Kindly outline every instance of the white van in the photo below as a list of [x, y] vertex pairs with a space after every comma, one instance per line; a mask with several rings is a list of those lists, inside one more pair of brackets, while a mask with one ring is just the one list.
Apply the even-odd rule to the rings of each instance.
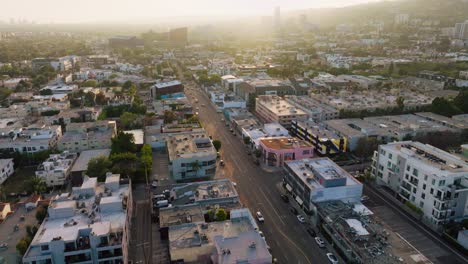
[[167, 207], [169, 204], [168, 200], [160, 200], [162, 201], [157, 201], [155, 205], [157, 205], [154, 207], [159, 208]]

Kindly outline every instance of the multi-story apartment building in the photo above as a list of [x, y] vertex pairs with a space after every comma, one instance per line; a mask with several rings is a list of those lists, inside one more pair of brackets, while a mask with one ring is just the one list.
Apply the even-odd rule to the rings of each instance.
[[465, 40], [468, 39], [468, 20], [462, 23], [456, 23], [455, 26], [455, 33], [454, 37], [457, 39]]
[[60, 126], [36, 126], [32, 125], [25, 128], [9, 128], [1, 129], [0, 142], [0, 150], [6, 152], [33, 153], [53, 149], [57, 146], [57, 141], [62, 137], [62, 130]]
[[451, 220], [460, 220], [468, 218], [468, 213], [466, 209], [468, 198], [468, 163], [458, 157], [429, 145], [427, 145], [417, 142], [405, 141], [380, 145], [378, 151], [375, 152], [372, 165], [372, 174], [375, 178], [378, 184], [386, 186], [394, 190], [400, 200], [405, 203], [410, 203], [420, 209], [424, 222], [436, 228]]
[[347, 151], [347, 137], [340, 136], [331, 130], [326, 129], [323, 124], [310, 121], [292, 121], [291, 129], [290, 130], [292, 135], [296, 137], [311, 143], [314, 147], [316, 152], [321, 156], [338, 154]]
[[335, 119], [339, 118], [339, 111], [333, 107], [329, 106], [307, 96], [285, 96], [285, 100], [292, 105], [300, 109], [306, 113], [309, 118], [317, 122], [322, 122], [320, 121]]
[[84, 150], [99, 149], [103, 149], [110, 148], [112, 143], [111, 139], [116, 135], [116, 121], [95, 121], [97, 122], [71, 123], [65, 127], [67, 131], [59, 141], [57, 145], [58, 150], [62, 151], [66, 150], [76, 152], [80, 152]]
[[76, 153], [64, 152], [60, 154], [51, 154], [50, 157], [37, 167], [37, 170], [35, 171], [35, 175], [44, 179], [45, 183], [50, 187], [55, 186], [63, 186], [68, 181], [71, 169], [77, 157]]
[[273, 95], [260, 95], [256, 100], [255, 110], [258, 115], [263, 121], [273, 123], [278, 123], [286, 128], [290, 128], [292, 120], [306, 120], [308, 116], [304, 111], [293, 106], [289, 103], [280, 97]]
[[285, 176], [283, 180], [283, 185], [287, 191], [292, 193], [298, 204], [302, 206], [307, 211], [311, 212], [315, 210], [315, 203], [333, 200], [339, 200], [353, 202], [359, 202], [361, 197], [363, 188], [362, 184], [347, 172], [328, 158], [316, 158], [314, 159], [305, 159], [293, 161], [286, 161], [284, 166]]
[[14, 173], [14, 164], [13, 159], [0, 159], [0, 185]]
[[193, 180], [201, 178], [207, 178], [215, 175], [216, 169], [216, 162], [217, 154], [210, 138], [206, 134], [205, 132], [196, 132], [189, 134], [182, 134], [172, 135], [167, 138], [166, 142], [169, 158], [169, 162], [170, 172], [174, 180], [179, 181]]
[[105, 183], [98, 183], [97, 178], [86, 178], [81, 187], [74, 187], [71, 193], [65, 193], [55, 196], [50, 202], [48, 209], [48, 215], [39, 228], [23, 258], [23, 264], [76, 263], [109, 263], [120, 264], [127, 263], [128, 247], [128, 216], [131, 212], [132, 201], [131, 184], [120, 179], [120, 175], [107, 174]]

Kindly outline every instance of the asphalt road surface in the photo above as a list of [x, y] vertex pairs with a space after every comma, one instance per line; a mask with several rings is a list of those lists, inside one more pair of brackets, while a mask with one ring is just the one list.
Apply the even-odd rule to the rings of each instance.
[[[187, 96], [192, 102], [194, 107], [198, 107], [199, 119], [209, 135], [223, 143], [219, 154], [226, 164], [224, 168], [220, 167], [223, 176], [237, 183], [237, 188], [242, 204], [250, 209], [253, 214], [259, 210], [263, 215], [266, 221], [258, 226], [265, 235], [267, 242], [271, 248], [273, 256], [281, 263], [329, 263], [326, 256], [326, 252], [334, 252], [327, 242], [327, 249], [320, 249], [313, 238], [306, 232], [307, 224], [301, 224], [289, 210], [290, 205], [282, 200], [280, 196], [280, 185], [282, 178], [281, 172], [272, 173], [262, 170], [259, 166], [255, 165], [251, 156], [247, 155], [247, 151], [240, 137], [232, 135], [222, 120], [223, 116], [217, 112], [205, 93], [193, 85], [188, 84], [189, 91]], [[193, 97], [200, 101], [195, 104]]]

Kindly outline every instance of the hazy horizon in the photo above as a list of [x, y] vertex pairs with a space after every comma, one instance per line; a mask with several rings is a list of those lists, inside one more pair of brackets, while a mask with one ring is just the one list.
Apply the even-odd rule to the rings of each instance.
[[272, 15], [275, 7], [280, 6], [282, 11], [288, 11], [300, 9], [314, 8], [338, 7], [371, 2], [377, 2], [383, 0], [329, 0], [325, 2], [321, 0], [237, 0], [234, 4], [228, 0], [223, 2], [212, 0], [175, 0], [171, 1], [153, 0], [82, 0], [78, 2], [74, 0], [14, 0], [2, 4], [2, 12], [0, 12], [0, 20], [7, 22], [11, 20], [25, 20], [29, 22], [46, 23], [79, 23], [125, 21], [148, 21], [187, 17], [225, 17], [261, 15]]

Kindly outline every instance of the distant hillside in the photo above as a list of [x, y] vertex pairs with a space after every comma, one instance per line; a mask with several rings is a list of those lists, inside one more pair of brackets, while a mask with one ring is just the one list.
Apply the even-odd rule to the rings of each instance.
[[292, 12], [288, 15], [294, 16], [302, 14], [306, 14], [309, 21], [318, 24], [323, 27], [332, 26], [343, 23], [362, 23], [374, 20], [384, 21], [388, 23], [393, 21], [396, 13], [406, 13], [410, 14], [411, 18], [431, 18], [440, 20], [442, 26], [452, 26], [457, 22], [468, 20], [468, 0], [402, 0], [400, 1], [385, 1], [374, 3], [363, 4], [340, 8], [316, 9], [301, 10]]

